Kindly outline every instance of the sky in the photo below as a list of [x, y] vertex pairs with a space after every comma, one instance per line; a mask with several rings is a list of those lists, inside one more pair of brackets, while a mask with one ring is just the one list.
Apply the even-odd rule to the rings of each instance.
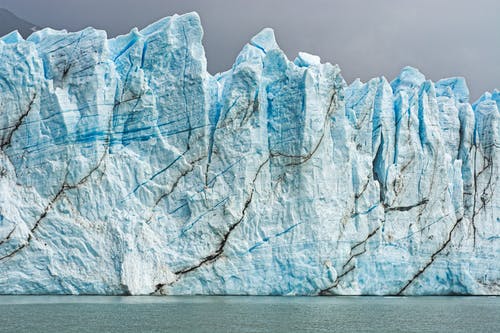
[[162, 17], [194, 11], [199, 12], [205, 32], [204, 41], [209, 71], [213, 73], [229, 69], [241, 48], [254, 35], [265, 27], [273, 27], [279, 45], [292, 61], [300, 50], [319, 55], [323, 61], [339, 64], [345, 79], [349, 82], [359, 77], [364, 81], [377, 76], [385, 76], [391, 81], [406, 64], [417, 67], [431, 80], [454, 76], [466, 76], [473, 99], [477, 98], [485, 91], [500, 87], [500, 1], [494, 0], [260, 0], [0, 0], [0, 7], [7, 8], [18, 16], [39, 26], [47, 26], [74, 31], [90, 26], [107, 30], [109, 36], [126, 33], [133, 27], [143, 27]]

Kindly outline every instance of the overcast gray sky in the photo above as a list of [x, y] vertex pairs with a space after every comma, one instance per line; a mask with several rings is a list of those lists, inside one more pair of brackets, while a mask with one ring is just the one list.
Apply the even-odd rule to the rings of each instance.
[[500, 87], [500, 1], [494, 0], [290, 0], [74, 0], [0, 0], [0, 6], [10, 10], [20, 17], [40, 26], [49, 26], [74, 31], [90, 26], [107, 30], [110, 36], [125, 33], [135, 26], [142, 27], [164, 16], [192, 11], [200, 13], [205, 32], [204, 43], [208, 60], [209, 71], [213, 73], [228, 69], [232, 64], [238, 52], [250, 38], [264, 27], [273, 27], [279, 44], [292, 60], [299, 50], [320, 55], [323, 60], [341, 65], [343, 75], [349, 83], [358, 76], [365, 81], [370, 78], [383, 75], [392, 80], [406, 64], [417, 67], [429, 78], [434, 80], [451, 76], [465, 76], [474, 99], [484, 92]]

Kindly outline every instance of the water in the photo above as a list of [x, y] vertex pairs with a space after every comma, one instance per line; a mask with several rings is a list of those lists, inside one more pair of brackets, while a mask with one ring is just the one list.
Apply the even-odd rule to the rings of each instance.
[[188, 332], [351, 332], [500, 332], [500, 298], [494, 297], [410, 297], [406, 298], [380, 297], [127, 297], [69, 296], [0, 296], [0, 332]]

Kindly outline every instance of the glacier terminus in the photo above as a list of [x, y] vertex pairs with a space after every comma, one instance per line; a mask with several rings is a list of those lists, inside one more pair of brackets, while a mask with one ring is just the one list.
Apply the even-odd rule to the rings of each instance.
[[264, 29], [243, 47], [230, 71], [209, 75], [202, 41], [203, 31], [197, 13], [169, 16], [141, 30], [133, 29], [129, 34], [109, 39], [104, 31], [91, 28], [72, 33], [47, 29], [37, 31], [25, 40], [15, 31], [0, 40], [0, 294], [191, 295], [195, 294], [250, 295], [500, 295], [500, 93], [497, 89], [472, 103], [464, 78], [444, 79], [434, 83], [414, 68], [407, 67], [391, 82], [383, 77], [346, 84], [338, 66], [321, 62], [319, 57], [302, 52], [291, 62], [279, 48], [272, 29]]

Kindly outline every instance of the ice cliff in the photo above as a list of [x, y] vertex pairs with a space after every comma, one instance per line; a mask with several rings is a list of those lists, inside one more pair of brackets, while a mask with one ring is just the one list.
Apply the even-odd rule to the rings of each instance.
[[500, 294], [500, 92], [486, 93], [472, 105], [464, 78], [451, 78], [432, 83], [414, 68], [406, 67], [392, 83], [382, 77], [346, 85], [338, 68], [304, 52], [291, 62], [278, 47], [271, 29], [264, 29], [245, 46], [229, 71], [213, 76], [207, 72], [199, 16], [193, 13], [163, 19], [145, 28], [110, 40], [103, 31], [90, 28], [74, 33], [45, 29], [34, 33], [25, 41], [16, 31], [0, 39], [0, 294], [269, 294], [273, 295], [386, 294]]

